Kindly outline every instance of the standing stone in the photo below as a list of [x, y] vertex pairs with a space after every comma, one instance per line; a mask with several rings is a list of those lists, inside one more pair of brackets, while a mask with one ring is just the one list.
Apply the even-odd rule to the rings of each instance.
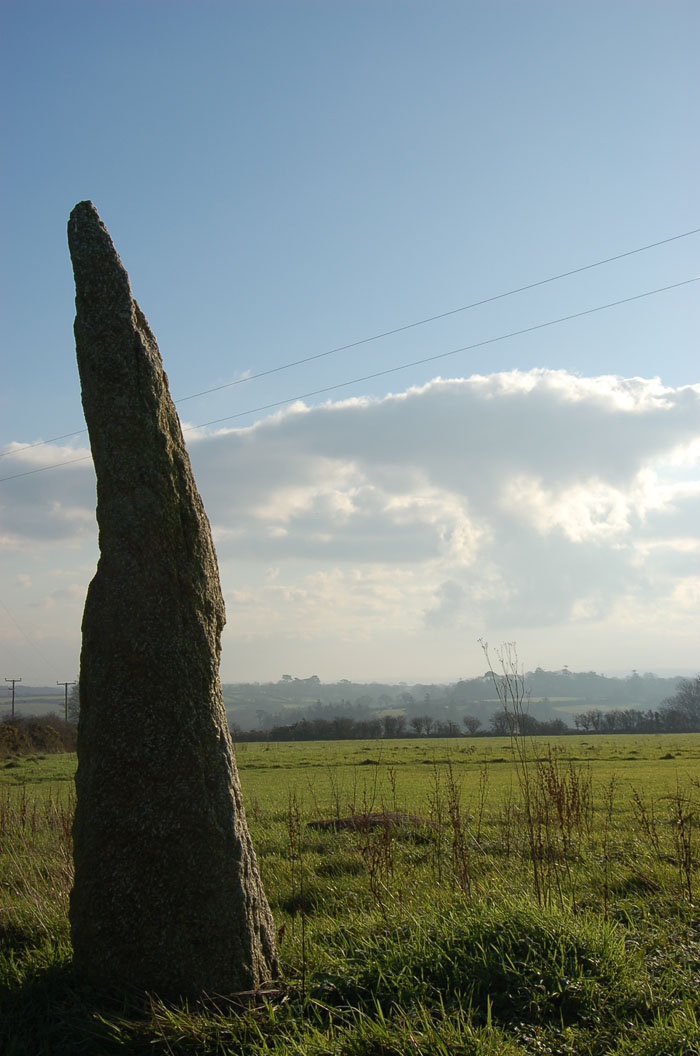
[[274, 928], [247, 828], [219, 679], [220, 641], [225, 615], [210, 527], [195, 482], [155, 338], [131, 292], [128, 276], [92, 203], [82, 201], [69, 216], [68, 237], [76, 285], [75, 335], [84, 409], [96, 472], [100, 559], [87, 595], [83, 618], [74, 843], [75, 879], [69, 914], [76, 970], [99, 985], [135, 987], [164, 995], [234, 992], [256, 988], [277, 973]]

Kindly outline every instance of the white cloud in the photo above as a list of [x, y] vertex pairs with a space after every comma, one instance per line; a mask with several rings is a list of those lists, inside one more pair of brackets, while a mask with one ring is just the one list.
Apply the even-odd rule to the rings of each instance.
[[[453, 677], [443, 664], [461, 634], [542, 642], [532, 663], [547, 664], [547, 643], [571, 641], [570, 659], [589, 643], [588, 667], [610, 662], [597, 654], [642, 628], [659, 642], [657, 665], [675, 652], [668, 635], [676, 634], [680, 652], [698, 631], [700, 475], [700, 385], [671, 390], [655, 379], [574, 376], [562, 371], [533, 370], [435, 381], [382, 399], [355, 398], [313, 408], [299, 404], [247, 428], [187, 436], [195, 473], [214, 531], [228, 611], [227, 643], [246, 642], [245, 656], [267, 657], [269, 677], [290, 666], [284, 643], [296, 643], [300, 655], [353, 662], [337, 674], [370, 674], [382, 642], [388, 651], [385, 672], [420, 663], [422, 670]], [[37, 565], [66, 564], [72, 547], [86, 569], [86, 553], [94, 551], [94, 479], [89, 461], [5, 483], [0, 494], [0, 531], [15, 574], [29, 576], [38, 591]], [[13, 469], [45, 465], [84, 453], [75, 449], [33, 448], [12, 459]], [[643, 654], [629, 666], [644, 666]]]

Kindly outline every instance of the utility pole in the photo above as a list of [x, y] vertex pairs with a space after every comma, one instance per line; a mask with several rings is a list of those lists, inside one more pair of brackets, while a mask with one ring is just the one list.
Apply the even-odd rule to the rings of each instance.
[[76, 685], [76, 681], [68, 682], [59, 682], [57, 681], [56, 685], [60, 685], [64, 686], [65, 693], [64, 704], [64, 718], [67, 723], [68, 721], [68, 686]]
[[15, 715], [15, 683], [21, 682], [23, 680], [20, 678], [16, 679], [6, 678], [5, 679], [6, 682], [12, 682], [11, 715], [13, 719]]

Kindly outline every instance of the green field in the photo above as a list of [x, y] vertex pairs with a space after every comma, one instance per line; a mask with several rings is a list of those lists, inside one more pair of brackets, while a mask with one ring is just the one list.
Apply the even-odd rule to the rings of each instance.
[[70, 825], [74, 755], [19, 758], [0, 762], [0, 1051], [7, 1053], [226, 1053], [373, 1056], [377, 1054], [584, 1054], [594, 1056], [673, 1056], [700, 1052], [700, 924], [697, 861], [700, 814], [700, 735], [537, 738], [517, 743], [495, 738], [239, 744], [237, 755], [248, 821], [279, 932], [283, 978], [266, 1000], [242, 1011], [219, 997], [194, 1008], [88, 992], [71, 974], [66, 910], [71, 878]]

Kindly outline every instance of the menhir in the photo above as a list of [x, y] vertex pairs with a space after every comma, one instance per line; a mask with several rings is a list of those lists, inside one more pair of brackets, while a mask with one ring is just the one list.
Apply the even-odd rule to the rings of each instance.
[[74, 841], [75, 880], [71, 896], [70, 917], [75, 967], [82, 976], [102, 985], [135, 987], [164, 995], [232, 992], [257, 988], [277, 973], [274, 928], [248, 832], [219, 680], [220, 641], [225, 615], [210, 527], [196, 486], [156, 342], [131, 292], [127, 274], [92, 203], [81, 202], [70, 215], [68, 237], [76, 285], [75, 335], [83, 402], [96, 473], [100, 555], [97, 571], [89, 589], [83, 618]]

